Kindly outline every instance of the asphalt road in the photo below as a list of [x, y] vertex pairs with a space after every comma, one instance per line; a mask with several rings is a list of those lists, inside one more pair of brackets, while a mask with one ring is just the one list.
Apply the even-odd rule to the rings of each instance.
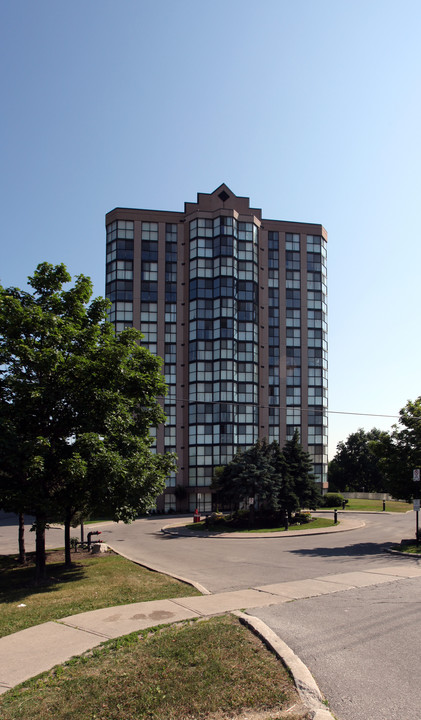
[[[354, 589], [279, 605], [247, 611], [261, 619], [285, 641], [308, 667], [322, 692], [329, 701], [331, 711], [339, 720], [418, 720], [421, 716], [421, 688], [419, 680], [421, 603], [421, 577], [369, 587]], [[412, 562], [403, 558], [402, 562]], [[396, 564], [396, 555], [392, 560]]]
[[[18, 554], [18, 527], [17, 516], [11, 513], [6, 513], [0, 510], [0, 554]], [[52, 526], [46, 533], [46, 546], [49, 548], [64, 547], [64, 534], [63, 527], [57, 526]], [[27, 551], [31, 552], [35, 550], [35, 533], [31, 531], [32, 519], [26, 516], [25, 519], [25, 546]]]
[[288, 537], [274, 538], [225, 538], [183, 537], [159, 533], [162, 526], [171, 522], [171, 518], [151, 518], [137, 521], [131, 525], [111, 524], [95, 527], [102, 530], [101, 538], [122, 553], [158, 570], [185, 577], [200, 583], [212, 593], [235, 590], [284, 581], [311, 578], [333, 573], [370, 569], [370, 564], [377, 566], [391, 562], [390, 556], [384, 553], [384, 547], [414, 534], [414, 513], [404, 514], [377, 514], [365, 516], [366, 526], [360, 529], [341, 533], [296, 537], [291, 533]]
[[[190, 579], [200, 584], [213, 593], [246, 588], [285, 581], [311, 578], [333, 573], [370, 569], [370, 564], [377, 565], [390, 563], [390, 556], [384, 553], [384, 547], [414, 534], [414, 514], [381, 513], [363, 516], [367, 525], [360, 529], [339, 533], [294, 537], [293, 533], [279, 538], [224, 538], [185, 537], [161, 534], [160, 530], [165, 525], [178, 520], [172, 516], [144, 518], [129, 525], [118, 523], [95, 524], [94, 529], [101, 530], [101, 539], [123, 554], [157, 570]], [[16, 521], [13, 516], [0, 517], [0, 553], [17, 553], [17, 532]], [[53, 527], [47, 533], [47, 547], [64, 546], [63, 528]], [[25, 532], [27, 549], [34, 549], [34, 533], [29, 532], [30, 523]], [[78, 535], [79, 529], [71, 534]]]

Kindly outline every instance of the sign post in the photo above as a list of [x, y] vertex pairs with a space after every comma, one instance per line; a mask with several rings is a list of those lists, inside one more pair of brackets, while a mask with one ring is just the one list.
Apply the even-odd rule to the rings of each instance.
[[[420, 502], [420, 498], [414, 498], [413, 503], [413, 507], [416, 514], [416, 540], [417, 546], [419, 543], [419, 520]], [[420, 470], [420, 468], [413, 469], [413, 481], [419, 484], [420, 480]]]
[[420, 499], [415, 499], [414, 497], [413, 504], [413, 508], [416, 513], [416, 543], [418, 546], [419, 542], [419, 517], [420, 503]]

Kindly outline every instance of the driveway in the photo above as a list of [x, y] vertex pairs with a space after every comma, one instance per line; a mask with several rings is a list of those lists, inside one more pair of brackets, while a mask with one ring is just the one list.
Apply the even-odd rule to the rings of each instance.
[[123, 554], [157, 570], [190, 579], [200, 584], [213, 593], [240, 589], [280, 582], [317, 577], [322, 575], [357, 570], [369, 570], [370, 564], [377, 566], [391, 562], [390, 556], [384, 553], [383, 547], [414, 534], [414, 514], [385, 514], [364, 515], [366, 526], [357, 530], [340, 533], [295, 537], [292, 532], [286, 536], [275, 538], [225, 538], [185, 537], [161, 534], [160, 529], [171, 522], [171, 517], [159, 518], [153, 517], [136, 521], [133, 525], [113, 524], [96, 525], [102, 532], [101, 538]]

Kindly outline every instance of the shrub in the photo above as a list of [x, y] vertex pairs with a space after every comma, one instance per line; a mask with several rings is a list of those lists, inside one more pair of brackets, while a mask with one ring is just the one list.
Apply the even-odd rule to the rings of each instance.
[[293, 523], [301, 524], [305, 524], [311, 522], [312, 518], [311, 513], [309, 512], [301, 512], [302, 511], [295, 513], [295, 514], [292, 520]]
[[[322, 501], [322, 505], [329, 508], [340, 507], [344, 501], [344, 497], [340, 493], [328, 492], [323, 496]], [[345, 500], [345, 501], [346, 504], [349, 501]]]
[[232, 526], [239, 527], [247, 527], [249, 520], [249, 510], [236, 510], [229, 516], [229, 520]]
[[220, 526], [226, 524], [228, 518], [225, 516], [220, 512], [213, 512], [210, 514], [211, 515], [206, 517], [206, 524], [209, 525], [216, 526]]

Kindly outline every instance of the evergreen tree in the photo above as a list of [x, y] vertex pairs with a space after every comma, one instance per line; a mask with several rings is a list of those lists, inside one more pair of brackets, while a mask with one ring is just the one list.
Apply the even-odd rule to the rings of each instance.
[[287, 513], [289, 518], [299, 507], [299, 500], [295, 490], [293, 478], [290, 472], [288, 464], [284, 453], [281, 449], [278, 442], [274, 441], [271, 445], [271, 462], [274, 474], [276, 479], [274, 485], [274, 491], [276, 494], [277, 509], [282, 513]]
[[276, 509], [277, 503], [277, 497], [274, 487], [275, 481], [268, 442], [259, 439], [254, 445], [243, 451], [239, 451], [230, 462], [222, 470], [218, 469], [214, 477], [212, 488], [218, 491], [224, 500], [238, 504], [253, 499], [259, 498], [259, 503], [263, 502], [270, 508]]
[[305, 508], [316, 508], [320, 502], [320, 494], [315, 482], [315, 477], [313, 471], [313, 465], [309, 453], [305, 451], [300, 443], [299, 430], [295, 430], [293, 437], [287, 441], [283, 449], [283, 452], [291, 481], [291, 485], [298, 500], [298, 507]]
[[314, 480], [311, 457], [303, 449], [299, 442], [299, 436], [297, 431], [291, 440], [287, 442], [282, 451], [277, 442], [268, 443], [264, 440], [260, 440], [246, 450], [237, 453], [231, 462], [223, 468], [217, 468], [212, 487], [218, 491], [222, 499], [238, 505], [250, 498], [258, 499], [259, 508], [272, 512], [285, 512], [290, 516], [301, 507], [317, 507], [320, 501], [320, 496]]

